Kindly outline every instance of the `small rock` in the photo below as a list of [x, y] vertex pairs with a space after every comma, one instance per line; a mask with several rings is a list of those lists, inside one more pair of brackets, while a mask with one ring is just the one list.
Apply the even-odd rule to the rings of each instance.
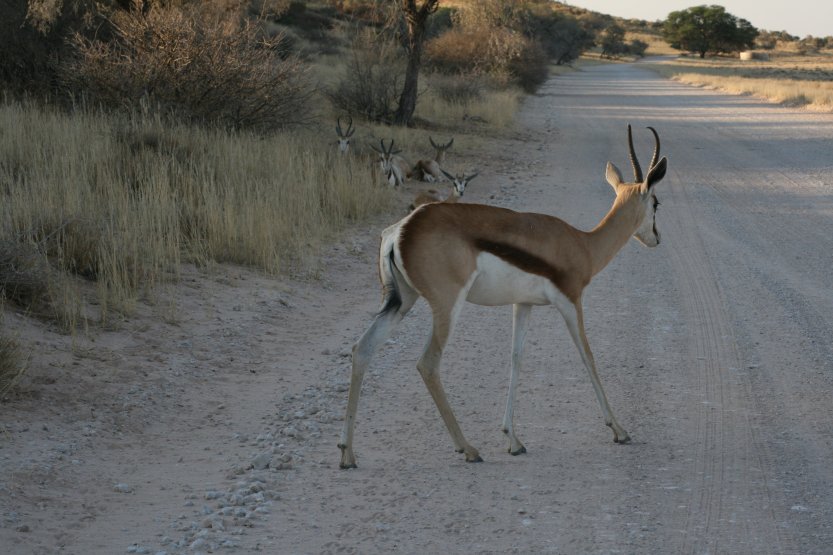
[[133, 492], [133, 488], [127, 484], [125, 483], [118, 483], [113, 486], [113, 490], [120, 493], [131, 493]]
[[27, 533], [31, 531], [30, 527], [28, 525], [24, 524], [19, 526], [16, 529], [17, 532]]
[[271, 453], [264, 452], [258, 455], [253, 459], [252, 463], [252, 467], [256, 470], [262, 470], [267, 469], [269, 465], [271, 460]]

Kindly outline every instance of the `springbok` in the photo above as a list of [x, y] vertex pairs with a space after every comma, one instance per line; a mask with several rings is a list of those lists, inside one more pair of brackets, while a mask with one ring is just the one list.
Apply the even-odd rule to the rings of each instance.
[[455, 203], [462, 197], [468, 183], [478, 175], [477, 172], [468, 176], [461, 174], [454, 176], [444, 170], [441, 170], [444, 175], [452, 184], [450, 193], [445, 198], [441, 197], [438, 191], [431, 189], [418, 193], [409, 208], [412, 210], [424, 204], [435, 202]]
[[612, 429], [615, 443], [626, 443], [631, 439], [613, 416], [598, 376], [583, 324], [582, 295], [586, 286], [613, 258], [631, 236], [650, 248], [661, 242], [656, 226], [657, 199], [653, 189], [666, 175], [667, 159], [658, 160], [660, 149], [659, 135], [650, 127], [656, 142], [651, 164], [644, 178], [633, 148], [631, 129], [628, 125], [628, 147], [635, 180], [626, 184], [618, 168], [608, 161], [605, 177], [616, 194], [612, 207], [597, 226], [586, 233], [553, 216], [534, 213], [520, 213], [502, 208], [468, 203], [436, 203], [424, 205], [382, 232], [379, 262], [384, 301], [371, 326], [353, 347], [351, 377], [345, 419], [339, 445], [341, 456], [340, 467], [345, 469], [357, 467], [352, 445], [357, 406], [363, 377], [374, 352], [382, 345], [421, 295], [432, 309], [433, 323], [430, 338], [416, 366], [436, 405], [458, 452], [464, 453], [466, 462], [482, 462], [479, 452], [466, 441], [446, 397], [438, 371], [444, 347], [464, 302], [490, 306], [513, 305], [513, 331], [509, 391], [502, 427], [509, 440], [509, 452], [515, 456], [527, 451], [514, 432], [513, 408], [524, 341], [532, 305], [554, 305], [561, 314], [590, 377], [606, 425]]
[[379, 161], [382, 171], [386, 177], [387, 182], [392, 186], [399, 186], [403, 184], [406, 178], [410, 177], [411, 174], [409, 165], [403, 158], [397, 155], [402, 151], [400, 149], [394, 150], [394, 141], [392, 138], [389, 147], [385, 147], [384, 139], [380, 139], [381, 150], [372, 145], [369, 146], [380, 155]]
[[451, 147], [454, 141], [453, 137], [447, 144], [436, 144], [429, 135], [429, 140], [432, 146], [435, 150], [435, 154], [433, 159], [426, 159], [418, 161], [412, 171], [413, 174], [419, 176], [423, 181], [430, 182], [435, 182], [444, 181], [444, 176], [445, 172], [442, 171], [441, 166], [445, 158], [446, 151]]
[[355, 132], [353, 125], [352, 117], [348, 116], [347, 130], [344, 131], [341, 124], [340, 117], [337, 120], [336, 131], [338, 138], [337, 142], [340, 155], [345, 155], [348, 153], [350, 145], [350, 139]]

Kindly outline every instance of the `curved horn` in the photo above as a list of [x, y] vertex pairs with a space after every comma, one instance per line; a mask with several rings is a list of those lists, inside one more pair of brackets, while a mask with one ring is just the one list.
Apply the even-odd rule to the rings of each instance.
[[452, 139], [445, 145], [443, 147], [444, 150], [450, 148], [452, 145], [454, 141], [454, 140], [453, 136]]
[[636, 155], [634, 149], [632, 138], [632, 131], [630, 123], [628, 126], [628, 137], [629, 157], [633, 168], [635, 181], [637, 183], [641, 183], [643, 179], [642, 171]]
[[372, 149], [380, 154], [385, 154], [385, 149], [383, 139], [380, 139], [380, 143], [382, 148], [382, 150], [380, 150], [372, 144], [369, 145]]
[[433, 138], [429, 136], [429, 140], [432, 147], [436, 149], [440, 149], [441, 147], [436, 144], [433, 140]]
[[340, 138], [344, 138], [344, 137], [340, 121], [340, 117], [338, 117], [337, 120], [336, 130], [337, 134]]
[[355, 132], [355, 130], [353, 127], [353, 122], [352, 117], [348, 115], [348, 128], [346, 132], [346, 138], [350, 138]]
[[655, 138], [655, 147], [649, 167], [649, 170], [653, 168], [657, 163], [659, 159], [660, 151], [660, 140], [657, 131], [652, 127], [648, 126], [647, 129], [651, 130]]
[[478, 173], [480, 172], [476, 172], [472, 174], [467, 176], [464, 178], [467, 182], [473, 179], [480, 174]]

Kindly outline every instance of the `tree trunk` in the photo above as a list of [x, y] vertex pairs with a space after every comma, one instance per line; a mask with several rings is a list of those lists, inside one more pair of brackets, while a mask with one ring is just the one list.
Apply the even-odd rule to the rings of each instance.
[[409, 52], [408, 59], [403, 88], [399, 101], [398, 107], [394, 117], [394, 123], [400, 125], [410, 125], [412, 117], [416, 107], [418, 88], [418, 81], [421, 64], [422, 43], [420, 42], [413, 45]]
[[428, 16], [437, 10], [439, 0], [424, 0], [421, 7], [417, 9], [415, 0], [401, 0], [401, 7], [405, 18], [407, 35], [406, 46], [408, 53], [408, 60], [403, 88], [394, 118], [394, 123], [400, 125], [410, 125], [416, 107], [418, 88], [418, 82], [423, 44]]

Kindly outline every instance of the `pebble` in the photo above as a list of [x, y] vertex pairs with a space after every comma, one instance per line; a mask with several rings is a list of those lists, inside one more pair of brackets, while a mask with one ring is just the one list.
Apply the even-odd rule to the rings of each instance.
[[252, 467], [256, 470], [262, 470], [268, 468], [272, 457], [271, 453], [263, 452], [265, 453], [261, 453], [254, 458], [252, 462]]
[[118, 483], [113, 486], [113, 490], [116, 492], [123, 493], [131, 493], [133, 492], [133, 488], [127, 484], [125, 483]]

